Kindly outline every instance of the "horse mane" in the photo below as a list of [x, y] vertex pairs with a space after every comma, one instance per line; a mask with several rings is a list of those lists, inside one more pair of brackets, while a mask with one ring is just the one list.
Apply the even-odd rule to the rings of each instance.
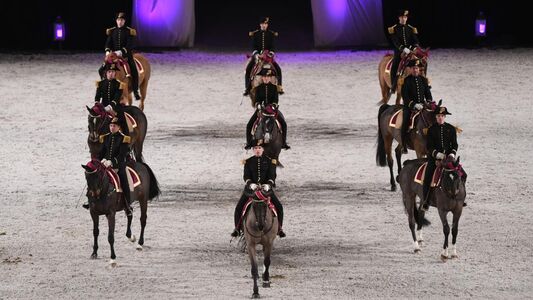
[[426, 161], [428, 159], [424, 158], [416, 158], [418, 159], [407, 160], [403, 162], [403, 166], [405, 166], [417, 163], [422, 163]]

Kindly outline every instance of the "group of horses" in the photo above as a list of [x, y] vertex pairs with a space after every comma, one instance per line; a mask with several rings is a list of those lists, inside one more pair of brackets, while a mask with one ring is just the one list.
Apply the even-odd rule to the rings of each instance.
[[131, 139], [126, 171], [129, 173], [130, 191], [122, 190], [117, 190], [117, 178], [113, 170], [104, 166], [98, 159], [103, 146], [99, 137], [110, 132], [109, 126], [111, 119], [115, 116], [116, 112], [107, 112], [101, 103], [96, 103], [91, 107], [86, 106], [88, 113], [88, 136], [87, 141], [91, 158], [87, 164], [82, 165], [87, 183], [87, 196], [89, 203], [89, 209], [93, 223], [93, 234], [94, 238], [92, 260], [97, 258], [99, 227], [99, 216], [105, 215], [108, 222], [108, 241], [110, 245], [110, 266], [116, 266], [114, 246], [114, 236], [116, 212], [125, 211], [127, 218], [127, 224], [126, 237], [132, 242], [136, 241], [135, 235], [131, 234], [132, 213], [127, 213], [126, 204], [122, 193], [130, 193], [131, 202], [138, 201], [140, 208], [140, 218], [141, 230], [136, 248], [142, 251], [144, 243], [144, 233], [146, 225], [148, 200], [155, 199], [160, 193], [159, 185], [151, 168], [143, 160], [143, 144], [146, 136], [148, 124], [147, 119], [143, 111], [151, 69], [148, 60], [140, 54], [136, 53], [132, 56], [137, 60], [139, 72], [139, 79], [141, 95], [140, 107], [132, 106], [132, 97], [131, 80], [126, 75], [124, 67], [126, 63], [113, 53], [105, 56], [104, 63], [116, 63], [119, 67], [115, 77], [120, 81], [125, 83], [121, 100], [129, 131], [129, 135]]
[[[403, 79], [410, 74], [410, 68], [406, 67], [399, 76], [396, 92], [397, 96], [395, 105], [387, 104], [391, 96], [391, 80], [390, 67], [392, 60], [392, 54], [386, 54], [378, 65], [378, 74], [382, 95], [378, 116], [378, 131], [376, 161], [379, 166], [389, 166], [391, 191], [396, 191], [396, 181], [400, 184], [404, 206], [412, 235], [415, 253], [421, 251], [420, 244], [423, 240], [421, 231], [423, 226], [429, 225], [429, 221], [425, 217], [425, 212], [417, 207], [416, 198], [423, 199], [422, 182], [414, 180], [418, 171], [427, 160], [426, 135], [428, 128], [433, 125], [436, 121], [433, 111], [442, 104], [442, 100], [437, 104], [433, 102], [426, 103], [412, 124], [407, 141], [401, 140], [401, 122], [411, 122], [411, 120], [402, 120], [401, 91]], [[440, 185], [436, 186], [430, 200], [430, 205], [436, 206], [443, 226], [444, 242], [440, 258], [444, 261], [450, 258], [458, 258], [455, 245], [458, 232], [458, 224], [462, 213], [463, 205], [466, 196], [465, 183], [461, 174], [460, 158], [456, 161], [441, 161], [442, 171], [440, 178]], [[420, 69], [422, 76], [427, 76], [429, 50], [417, 48], [402, 59], [402, 63], [416, 59], [421, 61]], [[402, 142], [407, 144], [408, 149], [415, 151], [417, 159], [405, 161], [402, 169], [401, 159], [402, 155]], [[453, 213], [452, 234], [452, 248], [450, 256], [448, 249], [448, 237], [450, 229], [447, 219], [448, 212]], [[395, 153], [398, 169], [398, 175], [395, 180], [393, 168], [392, 146], [395, 139], [397, 143]]]

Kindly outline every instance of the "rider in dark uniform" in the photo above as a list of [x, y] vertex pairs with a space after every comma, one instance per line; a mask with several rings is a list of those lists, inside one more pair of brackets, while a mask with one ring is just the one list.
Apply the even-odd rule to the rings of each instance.
[[447, 156], [455, 160], [458, 147], [456, 129], [453, 125], [445, 122], [446, 115], [452, 115], [447, 111], [446, 107], [437, 107], [434, 112], [436, 116], [436, 123], [431, 126], [428, 131], [427, 138], [428, 163], [425, 172], [423, 184], [423, 197], [421, 205], [421, 209], [425, 211], [429, 208], [429, 196], [430, 186], [434, 172], [436, 168], [436, 160], [443, 161]]
[[[253, 125], [257, 119], [257, 114], [260, 109], [268, 104], [273, 104], [277, 109], [278, 105], [278, 86], [271, 83], [272, 71], [269, 67], [265, 67], [257, 74], [262, 76], [263, 83], [255, 88], [256, 94], [256, 102], [257, 108], [247, 124], [246, 131], [247, 143], [244, 149], [250, 149], [252, 146], [251, 142], [253, 138], [251, 132]], [[282, 148], [287, 150], [291, 147], [286, 143], [287, 131], [287, 125], [283, 115], [280, 110], [277, 110], [278, 115], [278, 119], [281, 125], [283, 142]]]
[[132, 81], [132, 89], [136, 100], [140, 100], [140, 96], [138, 92], [138, 81], [139, 81], [137, 68], [134, 61], [132, 52], [136, 35], [136, 30], [132, 28], [125, 26], [125, 13], [121, 12], [117, 14], [116, 19], [117, 27], [113, 27], [106, 30], [107, 39], [105, 45], [105, 49], [106, 55], [111, 52], [117, 53], [115, 54], [126, 59], [131, 73]]
[[407, 66], [412, 67], [412, 71], [411, 75], [407, 76], [404, 81], [401, 92], [404, 106], [403, 111], [403, 118], [401, 132], [401, 138], [404, 153], [407, 153], [407, 147], [409, 122], [412, 110], [418, 111], [422, 109], [427, 102], [431, 102], [433, 100], [427, 78], [420, 76], [420, 60], [413, 60], [408, 62]]
[[388, 32], [390, 36], [390, 39], [394, 47], [394, 53], [393, 62], [391, 68], [391, 79], [392, 83], [391, 89], [393, 93], [396, 91], [398, 67], [401, 59], [401, 54], [403, 53], [407, 55], [416, 47], [419, 47], [418, 34], [417, 28], [410, 25], [407, 25], [407, 21], [409, 12], [403, 9], [398, 12], [399, 23], [388, 28]]
[[123, 106], [120, 102], [122, 96], [124, 83], [119, 81], [115, 78], [118, 67], [114, 64], [107, 64], [104, 68], [106, 79], [96, 82], [96, 89], [95, 102], [100, 102], [108, 112], [113, 111], [117, 114], [120, 124], [122, 131], [125, 135], [129, 135], [128, 129], [124, 115]]
[[[253, 51], [252, 56], [246, 68], [245, 79], [245, 91], [243, 95], [248, 96], [251, 88], [251, 82], [250, 80], [251, 72], [256, 62], [256, 56], [260, 53], [265, 50], [269, 50], [272, 55], [274, 55], [274, 41], [278, 34], [277, 32], [272, 31], [268, 29], [270, 18], [268, 17], [264, 17], [260, 19], [260, 29], [248, 33], [252, 39], [253, 45]], [[280, 94], [283, 94], [282, 81], [282, 75], [281, 70], [278, 64], [274, 62], [273, 65], [276, 70], [276, 74], [278, 78], [279, 82], [278, 83], [280, 87]]]
[[[242, 230], [241, 225], [241, 214], [244, 206], [251, 193], [259, 188], [263, 188], [264, 191], [268, 192], [275, 186], [276, 172], [276, 165], [277, 163], [275, 159], [271, 159], [263, 155], [262, 140], [256, 140], [253, 142], [254, 148], [253, 146], [254, 155], [246, 160], [244, 166], [244, 174], [243, 178], [245, 182], [245, 187], [241, 197], [235, 209], [234, 218], [235, 228], [231, 235], [235, 237], [239, 235], [239, 231]], [[279, 228], [278, 234], [281, 238], [286, 236], [282, 229], [283, 219], [283, 207], [273, 191], [270, 196], [277, 211]]]

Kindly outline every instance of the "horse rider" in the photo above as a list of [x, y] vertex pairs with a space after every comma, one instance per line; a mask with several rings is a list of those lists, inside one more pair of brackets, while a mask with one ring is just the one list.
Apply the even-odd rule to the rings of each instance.
[[[429, 207], [429, 196], [431, 183], [434, 172], [436, 168], [436, 162], [449, 158], [455, 161], [458, 147], [456, 129], [453, 125], [445, 122], [446, 115], [452, 115], [448, 111], [446, 107], [441, 106], [436, 108], [434, 112], [436, 119], [436, 123], [429, 128], [427, 135], [427, 140], [428, 162], [426, 167], [423, 185], [423, 197], [420, 210], [427, 211]], [[466, 174], [462, 176], [466, 179]]]
[[[245, 79], [245, 91], [242, 96], [248, 96], [251, 89], [251, 82], [250, 78], [251, 72], [254, 66], [257, 62], [257, 57], [263, 50], [268, 50], [273, 57], [274, 53], [274, 40], [278, 35], [278, 33], [271, 30], [268, 30], [270, 19], [269, 17], [262, 17], [260, 20], [260, 29], [250, 32], [249, 31], [249, 35], [252, 39], [253, 45], [253, 51], [251, 59], [250, 59], [246, 68]], [[283, 94], [282, 81], [282, 75], [281, 70], [279, 66], [276, 62], [273, 62], [274, 67], [276, 70], [276, 74], [279, 80], [280, 94]]]
[[121, 124], [122, 131], [125, 135], [129, 134], [127, 125], [126, 120], [124, 116], [123, 105], [120, 101], [122, 97], [124, 84], [116, 79], [116, 72], [118, 69], [115, 63], [107, 64], [104, 67], [106, 79], [101, 81], [97, 81], [96, 85], [96, 89], [95, 102], [98, 102], [102, 104], [107, 112], [111, 112], [114, 111], [118, 117]]
[[241, 214], [244, 206], [249, 197], [248, 195], [262, 186], [265, 192], [272, 190], [270, 197], [272, 202], [277, 210], [279, 227], [278, 234], [281, 238], [287, 236], [282, 229], [283, 219], [283, 208], [279, 200], [272, 189], [275, 185], [276, 173], [276, 167], [277, 161], [266, 156], [263, 156], [264, 149], [262, 146], [262, 140], [253, 140], [253, 151], [254, 155], [246, 160], [244, 164], [244, 175], [245, 187], [241, 197], [235, 209], [234, 218], [235, 228], [230, 236], [237, 237], [241, 229], [242, 222], [240, 222], [241, 218]]
[[410, 121], [411, 111], [419, 111], [424, 108], [425, 103], [433, 101], [428, 79], [420, 75], [420, 60], [412, 60], [407, 63], [407, 67], [412, 67], [412, 71], [410, 75], [405, 78], [401, 91], [403, 102], [403, 120], [401, 130], [401, 138], [404, 153], [407, 153], [408, 130]]
[[[116, 16], [116, 27], [108, 28], [106, 31], [107, 39], [105, 45], [106, 56], [111, 52], [113, 52], [120, 57], [124, 58], [127, 62], [130, 70], [132, 81], [132, 88], [136, 101], [141, 98], [138, 92], [138, 81], [139, 81], [137, 68], [134, 61], [132, 52], [136, 36], [136, 30], [132, 28], [125, 26], [126, 19], [126, 14], [123, 12], [119, 12]], [[129, 73], [126, 77], [130, 77]]]
[[408, 55], [414, 48], [419, 47], [418, 34], [417, 28], [407, 24], [409, 11], [403, 9], [398, 11], [398, 23], [388, 28], [388, 32], [390, 36], [390, 39], [394, 47], [394, 55], [391, 70], [391, 89], [393, 94], [396, 90], [398, 75], [397, 73], [402, 54]]
[[[129, 185], [126, 174], [126, 162], [129, 151], [130, 151], [129, 144], [131, 140], [130, 136], [126, 135], [121, 132], [121, 127], [118, 118], [114, 116], [109, 126], [111, 132], [100, 136], [99, 141], [103, 146], [99, 154], [98, 159], [100, 159], [102, 164], [107, 168], [113, 168], [117, 173], [120, 179], [121, 188], [125, 201], [125, 207], [128, 214], [131, 214], [131, 201]], [[82, 206], [89, 209], [88, 202]]]
[[[252, 147], [252, 128], [257, 119], [261, 107], [265, 107], [266, 105], [271, 104], [277, 108], [279, 99], [278, 96], [278, 86], [272, 83], [272, 71], [268, 65], [261, 68], [263, 69], [257, 74], [260, 75], [262, 80], [261, 84], [255, 88], [256, 94], [256, 110], [250, 119], [247, 125], [246, 130], [247, 143], [245, 147], [246, 151]], [[290, 146], [286, 143], [287, 131], [287, 124], [281, 111], [277, 110], [277, 118], [280, 122], [282, 129], [282, 135], [283, 143], [282, 148], [286, 150], [290, 149]]]

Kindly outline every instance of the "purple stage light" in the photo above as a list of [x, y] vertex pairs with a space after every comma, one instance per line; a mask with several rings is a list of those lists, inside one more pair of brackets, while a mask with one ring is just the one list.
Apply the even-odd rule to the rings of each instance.
[[478, 37], [482, 37], [486, 36], [486, 20], [484, 15], [481, 11], [476, 19], [475, 26], [475, 35]]
[[62, 18], [58, 16], [55, 21], [54, 24], [54, 40], [57, 41], [64, 41], [65, 39], [65, 26], [61, 19]]

